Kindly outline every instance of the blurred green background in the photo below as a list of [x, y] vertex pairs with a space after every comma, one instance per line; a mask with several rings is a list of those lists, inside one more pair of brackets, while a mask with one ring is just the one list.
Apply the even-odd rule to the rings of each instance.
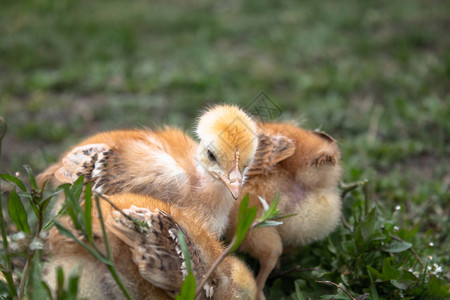
[[275, 120], [295, 120], [305, 128], [325, 130], [339, 141], [344, 169], [343, 180], [347, 182], [368, 178], [371, 196], [383, 207], [391, 208], [400, 204], [405, 210], [405, 224], [420, 224], [420, 232], [431, 231], [448, 263], [448, 241], [450, 136], [450, 0], [406, 0], [390, 1], [350, 0], [210, 1], [181, 1], [58, 0], [6, 1], [0, 3], [0, 114], [8, 123], [8, 133], [3, 143], [2, 172], [23, 171], [22, 164], [29, 164], [37, 172], [41, 171], [72, 145], [88, 135], [103, 130], [128, 127], [175, 125], [190, 131], [200, 111], [211, 103], [223, 102], [249, 106], [262, 90], [282, 111]]

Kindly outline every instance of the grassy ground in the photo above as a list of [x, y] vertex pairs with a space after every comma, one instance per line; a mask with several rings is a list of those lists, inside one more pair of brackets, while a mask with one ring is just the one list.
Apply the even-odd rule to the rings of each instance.
[[[282, 113], [273, 117], [280, 120], [294, 119], [307, 128], [321, 128], [339, 140], [343, 158], [345, 183], [368, 179], [366, 189], [360, 188], [347, 195], [344, 202], [344, 212], [352, 228], [342, 227], [327, 240], [286, 256], [286, 266], [299, 264], [314, 271], [289, 273], [269, 280], [266, 291], [270, 299], [289, 298], [297, 285], [298, 295], [313, 297], [338, 293], [336, 288], [314, 282], [318, 280], [331, 280], [341, 284], [355, 295], [370, 291], [369, 270], [380, 298], [414, 296], [413, 287], [407, 285], [408, 276], [387, 275], [389, 268], [420, 273], [423, 268], [406, 254], [372, 249], [382, 240], [367, 234], [367, 227], [374, 234], [386, 226], [412, 245], [432, 273], [442, 266], [435, 283], [448, 293], [440, 280], [449, 280], [449, 240], [448, 233], [450, 166], [450, 45], [450, 2], [441, 0], [357, 1], [312, 1], [232, 1], [217, 3], [201, 0], [188, 2], [182, 1], [116, 1], [35, 0], [31, 1], [4, 1], [0, 10], [0, 115], [8, 122], [8, 133], [4, 140], [1, 172], [14, 173], [26, 162], [37, 172], [42, 170], [71, 145], [90, 134], [107, 129], [142, 126], [176, 125], [190, 130], [200, 110], [210, 103], [225, 102], [248, 106], [262, 90], [280, 107]], [[429, 285], [425, 297], [433, 297]], [[357, 231], [361, 226], [363, 234], [358, 238]]]

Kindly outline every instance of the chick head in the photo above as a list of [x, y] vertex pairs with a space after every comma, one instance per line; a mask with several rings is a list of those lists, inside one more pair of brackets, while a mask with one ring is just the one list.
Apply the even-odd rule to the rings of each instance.
[[208, 110], [200, 117], [196, 131], [197, 135], [200, 140], [200, 144], [198, 149], [197, 158], [200, 164], [205, 170], [207, 174], [220, 181], [228, 188], [235, 199], [239, 197], [241, 190], [246, 169], [251, 163], [255, 154], [258, 142], [257, 133], [257, 126], [250, 116], [236, 106], [230, 105], [218, 105]]
[[299, 184], [307, 187], [311, 190], [319, 187], [330, 186], [336, 186], [339, 180], [341, 172], [341, 168], [339, 162], [340, 158], [340, 154], [337, 141], [327, 134], [323, 132], [306, 130], [292, 124], [272, 123], [265, 123], [263, 129], [266, 134], [283, 136], [292, 142], [295, 150], [295, 152], [279, 162], [279, 166], [288, 172], [289, 176]]

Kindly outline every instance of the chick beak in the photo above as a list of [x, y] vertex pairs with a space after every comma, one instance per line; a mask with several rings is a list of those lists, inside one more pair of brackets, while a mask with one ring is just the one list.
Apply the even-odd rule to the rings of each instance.
[[229, 179], [227, 183], [226, 184], [232, 195], [235, 200], [239, 197], [242, 187], [242, 177], [238, 169], [239, 168], [236, 168], [231, 171], [229, 175]]

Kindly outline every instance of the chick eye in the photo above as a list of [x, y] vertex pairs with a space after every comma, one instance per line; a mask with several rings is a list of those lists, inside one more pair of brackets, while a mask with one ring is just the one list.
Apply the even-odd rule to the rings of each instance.
[[209, 150], [207, 152], [208, 157], [210, 161], [216, 162], [217, 160], [214, 154]]

